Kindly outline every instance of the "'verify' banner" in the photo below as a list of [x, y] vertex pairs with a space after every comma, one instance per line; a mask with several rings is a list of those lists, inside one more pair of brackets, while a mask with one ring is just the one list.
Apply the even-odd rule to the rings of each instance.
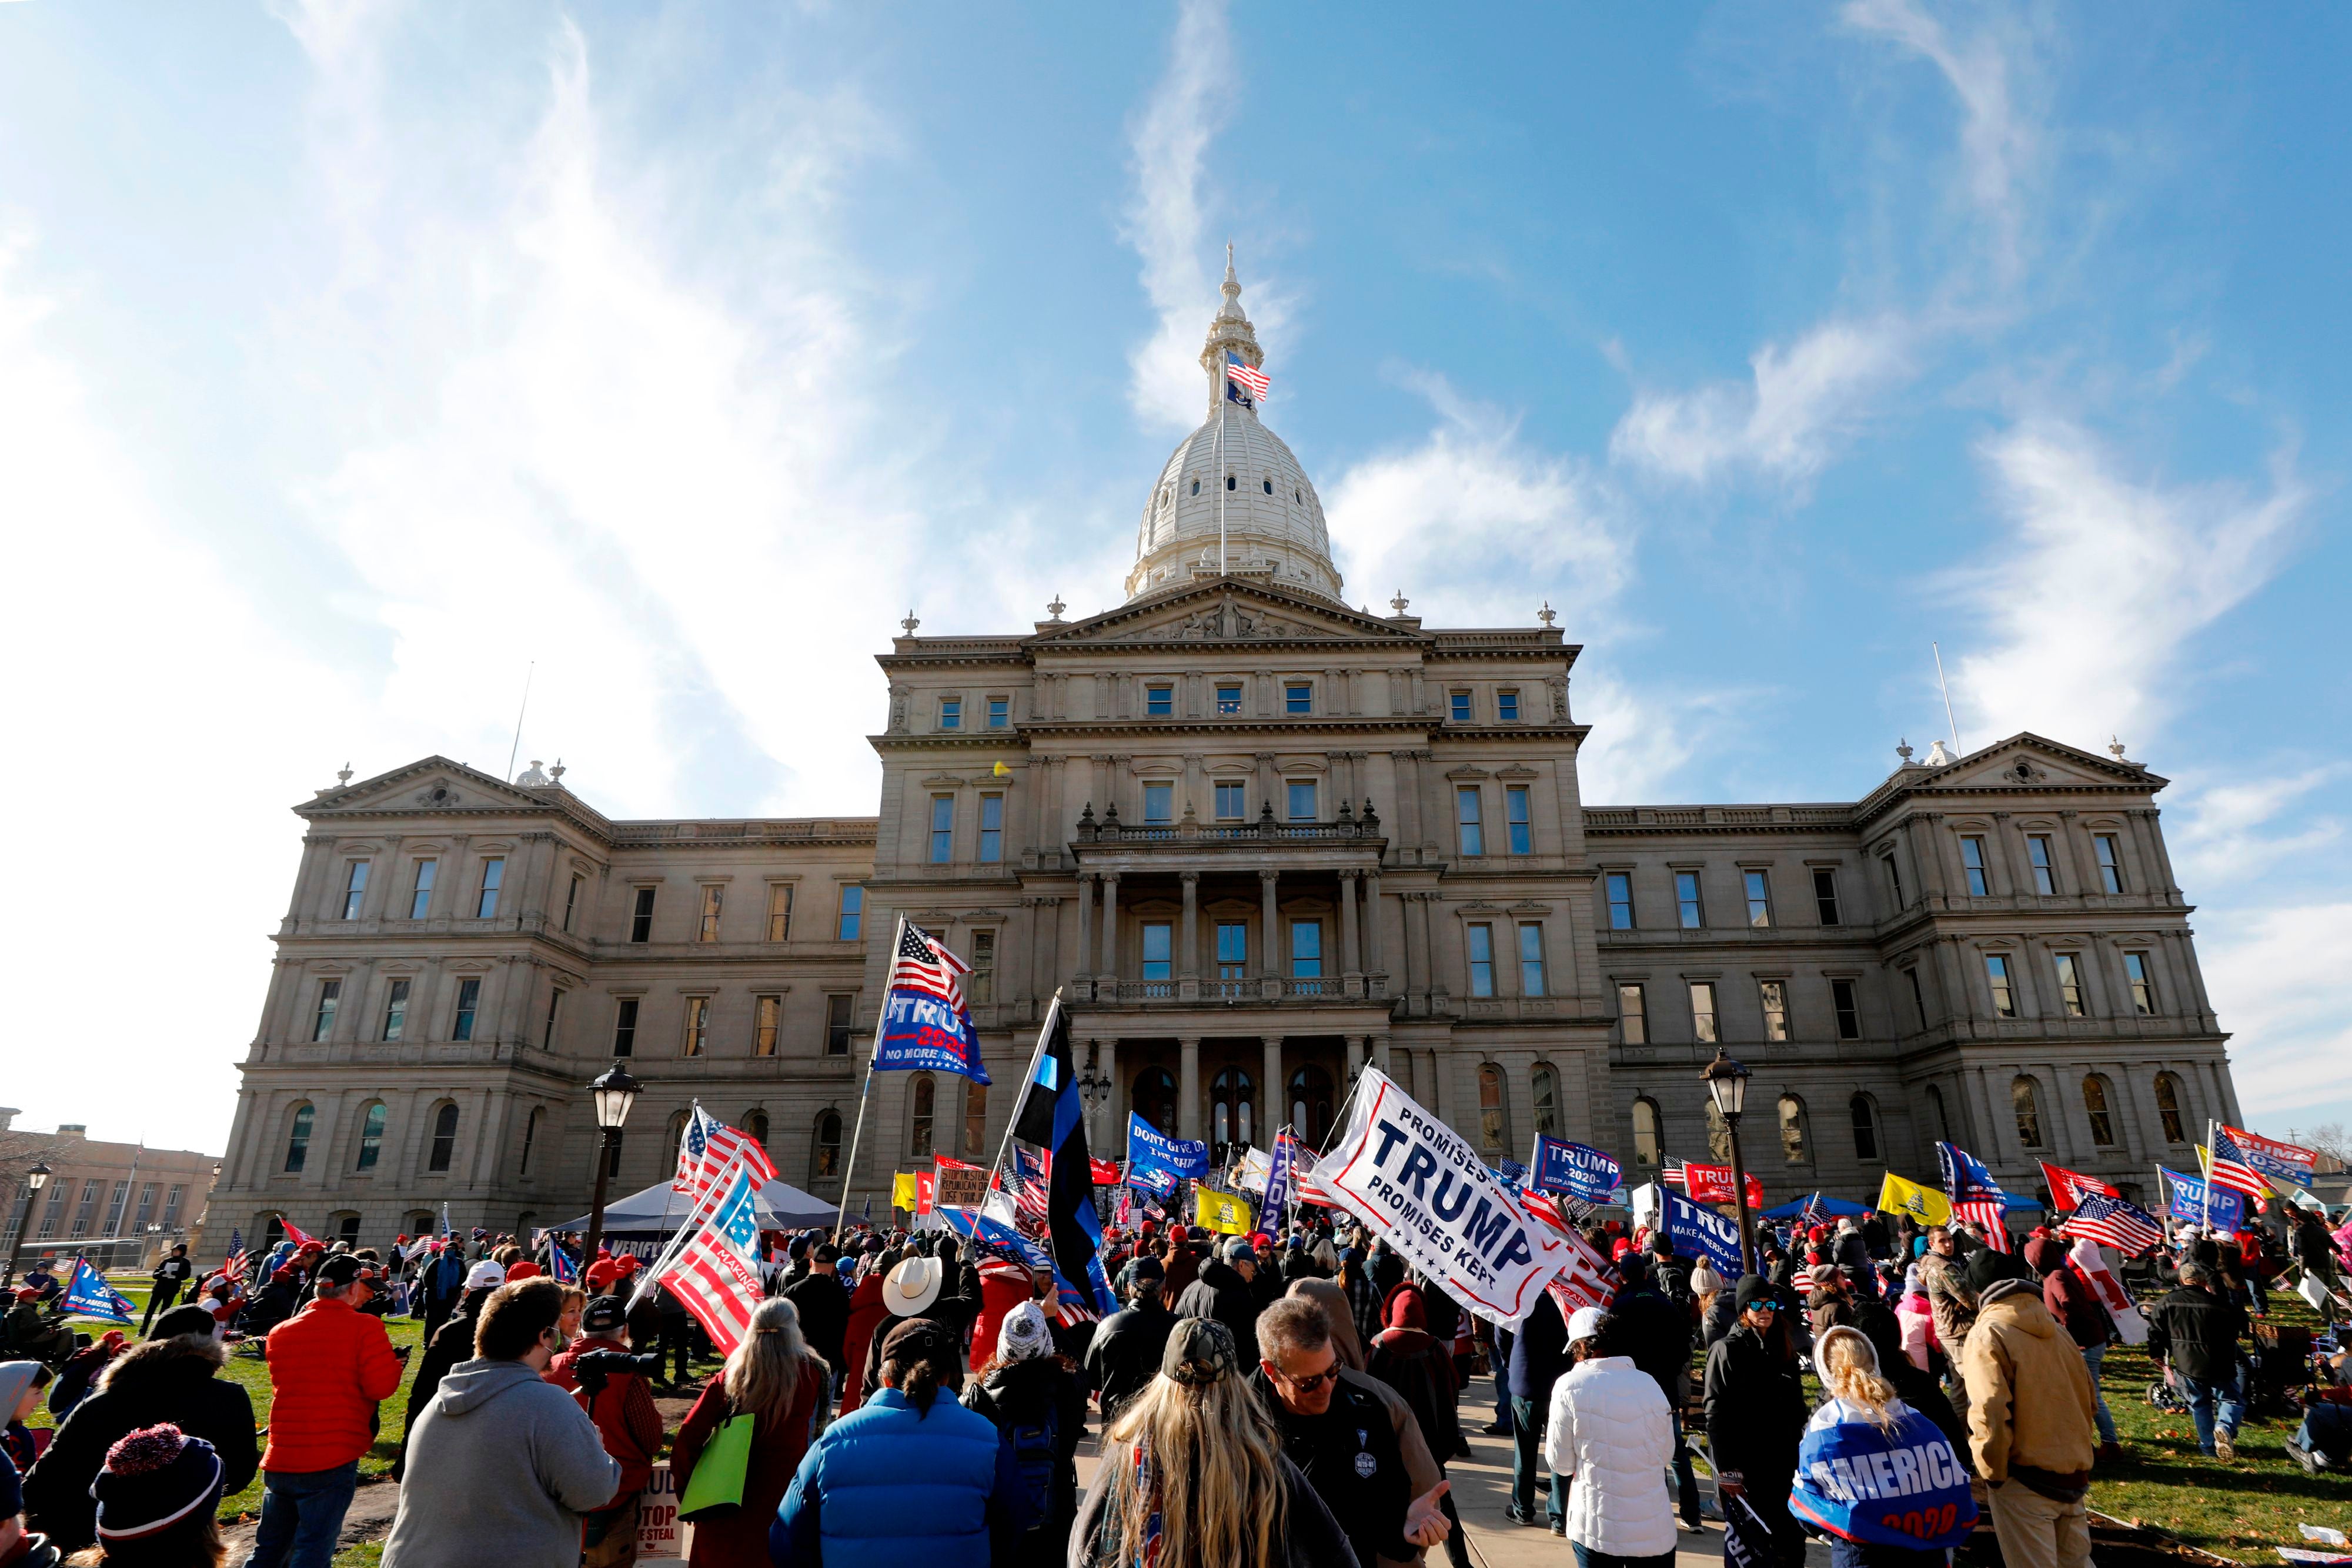
[[1437, 1282], [1466, 1308], [1497, 1323], [1515, 1324], [1533, 1307], [1538, 1293], [1562, 1264], [1564, 1243], [1524, 1215], [1471, 1145], [1417, 1103], [1381, 1071], [1367, 1066], [1355, 1090], [1349, 1128], [1314, 1171], [1316, 1184], [1335, 1196], [1402, 1255], [1407, 1264]]
[[1539, 1134], [1533, 1149], [1528, 1182], [1541, 1190], [1596, 1204], [1608, 1201], [1622, 1175], [1619, 1163], [1601, 1150]]

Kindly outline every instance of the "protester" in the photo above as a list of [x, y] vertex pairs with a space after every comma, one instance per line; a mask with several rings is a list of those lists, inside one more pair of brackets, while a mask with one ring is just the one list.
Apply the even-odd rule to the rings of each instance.
[[1135, 1568], [1136, 1563], [1214, 1564], [1216, 1568], [1356, 1568], [1360, 1560], [1308, 1479], [1289, 1458], [1258, 1397], [1240, 1375], [1237, 1348], [1224, 1324], [1206, 1318], [1181, 1320], [1168, 1340], [1160, 1372], [1112, 1424], [1069, 1544], [1068, 1568]]
[[[1945, 1568], [1952, 1547], [1966, 1542], [1977, 1516], [1968, 1470], [1948, 1436], [1925, 1416], [1908, 1406], [1880, 1370], [1884, 1364], [1877, 1346], [1857, 1329], [1833, 1324], [1816, 1343], [1815, 1357], [1826, 1396], [1806, 1427], [1790, 1508], [1794, 1514], [1830, 1536], [1832, 1568]], [[1882, 1457], [1897, 1481], [1900, 1509], [1872, 1506], [1880, 1489], [1874, 1480], [1857, 1489], [1846, 1486], [1839, 1472], [1875, 1476]]]
[[1795, 1361], [1775, 1343], [1786, 1327], [1779, 1323], [1781, 1305], [1769, 1281], [1758, 1275], [1741, 1277], [1734, 1293], [1738, 1323], [1709, 1349], [1705, 1370], [1704, 1404], [1709, 1454], [1721, 1495], [1743, 1497], [1771, 1530], [1781, 1563], [1795, 1568], [1802, 1563], [1802, 1533], [1787, 1508], [1801, 1435], [1809, 1416]]
[[47, 1365], [33, 1361], [0, 1362], [0, 1454], [5, 1454], [20, 1476], [32, 1469], [40, 1454], [39, 1444], [25, 1419], [39, 1408], [41, 1390], [51, 1381], [52, 1374]]
[[50, 1384], [46, 1406], [54, 1422], [62, 1423], [88, 1395], [108, 1365], [129, 1350], [130, 1341], [122, 1330], [110, 1330], [73, 1353]]
[[226, 1347], [212, 1333], [210, 1315], [199, 1307], [184, 1306], [163, 1314], [154, 1337], [132, 1347], [102, 1370], [95, 1391], [75, 1407], [24, 1481], [25, 1509], [34, 1524], [64, 1552], [74, 1552], [98, 1542], [90, 1489], [116, 1442], [142, 1428], [167, 1425], [209, 1444], [224, 1469], [223, 1492], [233, 1495], [249, 1484], [260, 1461], [251, 1402], [243, 1385], [217, 1375], [226, 1363]]
[[487, 1270], [498, 1275], [488, 1282], [492, 1289], [503, 1282], [503, 1270], [486, 1263], [478, 1270], [469, 1270], [463, 1252], [452, 1240], [436, 1249], [422, 1270], [415, 1291], [412, 1291], [412, 1307], [421, 1301], [425, 1340], [430, 1342], [453, 1312], [464, 1292], [476, 1283], [472, 1277]]
[[[833, 1424], [809, 1450], [790, 1485], [770, 1532], [769, 1555], [780, 1568], [816, 1568], [829, 1559], [839, 1568], [925, 1568], [1012, 1562], [1011, 1550], [1033, 1521], [1013, 1449], [987, 1419], [955, 1402], [963, 1376], [956, 1329], [934, 1320], [909, 1316], [889, 1330], [875, 1358], [878, 1386], [856, 1413]], [[920, 1506], [910, 1506], [909, 1478], [920, 1478]]]
[[1559, 1483], [1568, 1485], [1563, 1532], [1570, 1542], [1579, 1568], [1671, 1568], [1677, 1543], [1671, 1498], [1659, 1484], [1660, 1470], [1675, 1456], [1675, 1427], [1665, 1397], [1654, 1378], [1623, 1353], [1616, 1318], [1596, 1308], [1579, 1309], [1566, 1329], [1573, 1366], [1556, 1382], [1547, 1413], [1543, 1456]]
[[404, 1352], [394, 1352], [381, 1320], [360, 1312], [373, 1296], [377, 1277], [359, 1260], [347, 1255], [326, 1260], [317, 1270], [315, 1296], [299, 1312], [270, 1331], [265, 1343], [272, 1389], [268, 1444], [261, 1459], [266, 1494], [249, 1568], [326, 1568], [336, 1549], [341, 1523], [356, 1486], [357, 1462], [373, 1444], [377, 1405], [398, 1388]]
[[829, 1411], [837, 1375], [842, 1368], [850, 1312], [850, 1296], [833, 1267], [838, 1253], [829, 1244], [816, 1247], [812, 1257], [817, 1266], [787, 1286], [782, 1294], [795, 1305], [802, 1337], [808, 1350], [824, 1363], [825, 1384], [819, 1404]]
[[[1679, 1307], [1656, 1287], [1645, 1259], [1635, 1254], [1621, 1265], [1622, 1285], [1609, 1304], [1612, 1348], [1608, 1354], [1627, 1356], [1657, 1384], [1672, 1421], [1676, 1488], [1684, 1526], [1695, 1532], [1702, 1529], [1700, 1501], [1692, 1459], [1684, 1440], [1681, 1414], [1688, 1396], [1691, 1354], [1691, 1322], [1688, 1309]], [[1691, 1287], [1703, 1303], [1708, 1295], [1694, 1268]], [[1708, 1269], [1706, 1277], [1720, 1294], [1720, 1277]]]
[[2095, 1456], [2095, 1413], [2087, 1370], [2074, 1343], [2043, 1303], [2020, 1258], [1986, 1248], [1969, 1256], [1966, 1282], [1977, 1304], [1977, 1320], [1961, 1353], [1971, 1451], [1977, 1472], [1988, 1484], [1992, 1521], [2007, 1568], [2084, 1568], [2090, 1558], [2085, 1499]]
[[551, 1358], [544, 1375], [547, 1382], [573, 1393], [597, 1428], [607, 1454], [620, 1466], [621, 1475], [612, 1497], [600, 1508], [590, 1511], [582, 1527], [585, 1568], [618, 1568], [635, 1560], [640, 1500], [664, 1439], [664, 1422], [645, 1378], [625, 1344], [625, 1312], [622, 1301], [604, 1296], [574, 1314], [569, 1303], [577, 1291], [565, 1289], [556, 1329], [558, 1345], [566, 1344], [566, 1318], [575, 1316], [586, 1333]]
[[165, 1423], [129, 1433], [109, 1447], [101, 1469], [90, 1485], [97, 1544], [71, 1558], [76, 1566], [111, 1563], [120, 1568], [218, 1568], [226, 1554], [216, 1517], [226, 1468], [209, 1444]]
[[827, 1368], [807, 1347], [793, 1301], [780, 1297], [763, 1301], [753, 1312], [750, 1332], [704, 1388], [675, 1437], [671, 1461], [674, 1481], [681, 1499], [712, 1438], [728, 1420], [745, 1414], [753, 1419], [739, 1510], [696, 1518], [690, 1562], [694, 1568], [769, 1568], [769, 1530], [810, 1446], [815, 1416], [824, 1402]]
[[1000, 1562], [1035, 1568], [1062, 1563], [1076, 1512], [1078, 1492], [1075, 1457], [1085, 1430], [1085, 1393], [1075, 1364], [1056, 1351], [1046, 1311], [1032, 1300], [1012, 1309], [1000, 1324], [995, 1352], [977, 1367], [961, 1397], [964, 1406], [989, 1419], [1009, 1444], [1027, 1493], [1027, 1506], [1034, 1521]]
[[1172, 1305], [1176, 1317], [1213, 1317], [1226, 1325], [1238, 1344], [1251, 1342], [1259, 1308], [1249, 1283], [1256, 1267], [1255, 1255], [1247, 1239], [1236, 1236], [1225, 1242], [1223, 1260], [1213, 1257], [1200, 1266], [1197, 1277], [1177, 1298]]
[[473, 1358], [476, 1327], [482, 1306], [499, 1286], [490, 1284], [468, 1288], [459, 1299], [455, 1315], [432, 1334], [411, 1383], [405, 1411], [401, 1450], [391, 1471], [395, 1481], [404, 1477], [407, 1455], [419, 1418], [447, 1373], [458, 1364]]
[[2178, 1287], [2157, 1301], [2149, 1311], [2148, 1354], [2163, 1359], [2180, 1380], [2193, 1416], [2200, 1452], [2230, 1463], [2235, 1460], [2235, 1437], [2245, 1413], [2238, 1342], [2249, 1325], [2242, 1306], [2213, 1288], [2215, 1281], [2204, 1265], [2188, 1262], [2178, 1270]]
[[1165, 1272], [1158, 1260], [1148, 1256], [1135, 1260], [1128, 1270], [1132, 1283], [1130, 1305], [1101, 1321], [1089, 1345], [1084, 1364], [1107, 1426], [1157, 1375], [1164, 1351], [1179, 1319], [1161, 1303]]
[[1948, 1356], [1958, 1354], [1977, 1317], [1978, 1301], [1960, 1270], [1959, 1241], [1948, 1226], [1932, 1226], [1927, 1233], [1927, 1250], [1917, 1261], [1937, 1338]]
[[142, 1318], [140, 1333], [143, 1339], [157, 1318], [172, 1310], [181, 1292], [193, 1280], [195, 1270], [187, 1255], [186, 1243], [176, 1243], [151, 1273], [152, 1287]]
[[[1555, 1479], [1543, 1477], [1540, 1460], [1543, 1424], [1549, 1407], [1553, 1384], [1568, 1368], [1566, 1324], [1549, 1291], [1539, 1293], [1534, 1306], [1514, 1332], [1507, 1372], [1512, 1404], [1514, 1444], [1511, 1497], [1506, 1517], [1520, 1524], [1551, 1523], [1557, 1534], [1564, 1532], [1565, 1490]], [[1537, 1517], [1535, 1493], [1539, 1483], [1546, 1488], [1545, 1520]]]
[[1944, 1366], [1944, 1354], [1937, 1338], [1932, 1312], [1918, 1263], [1908, 1264], [1895, 1309], [1905, 1356], [1917, 1370], [1939, 1375]]
[[2069, 1253], [2066, 1242], [2055, 1236], [2039, 1236], [2025, 1244], [2021, 1255], [2039, 1277], [2045, 1306], [2060, 1322], [2081, 1352], [2089, 1375], [2101, 1444], [2097, 1458], [2104, 1462], [2120, 1458], [2117, 1429], [2100, 1386], [2104, 1358], [2115, 1328], [2114, 1320], [2099, 1294]]
[[9, 1356], [55, 1365], [61, 1363], [75, 1348], [75, 1333], [62, 1323], [51, 1325], [43, 1314], [43, 1298], [38, 1289], [27, 1283], [15, 1291], [14, 1302], [4, 1319], [0, 1319], [0, 1341]]
[[888, 1336], [904, 1321], [928, 1321], [944, 1329], [955, 1354], [951, 1394], [961, 1390], [965, 1370], [961, 1351], [963, 1332], [981, 1306], [977, 1295], [948, 1292], [945, 1281], [959, 1275], [951, 1250], [947, 1258], [909, 1256], [898, 1264], [884, 1281], [881, 1299], [890, 1319], [877, 1327], [866, 1352], [860, 1384], [869, 1394], [879, 1387], [879, 1363]]
[[1349, 1303], [1350, 1316], [1359, 1339], [1368, 1342], [1381, 1331], [1381, 1300], [1370, 1279], [1363, 1251], [1351, 1248], [1341, 1252], [1337, 1278]]
[[[883, 1297], [887, 1270], [863, 1268], [850, 1294], [839, 1371], [841, 1414], [856, 1410], [867, 1387], [864, 1381], [866, 1364], [878, 1329], [893, 1320]], [[867, 1255], [866, 1264], [871, 1264], [887, 1252]]]

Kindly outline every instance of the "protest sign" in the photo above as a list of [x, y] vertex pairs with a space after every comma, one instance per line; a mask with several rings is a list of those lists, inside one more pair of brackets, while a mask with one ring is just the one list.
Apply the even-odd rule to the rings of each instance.
[[1692, 1258], [1705, 1256], [1730, 1278], [1737, 1279], [1743, 1271], [1739, 1228], [1735, 1221], [1700, 1205], [1661, 1185], [1653, 1184], [1635, 1189], [1631, 1202], [1637, 1219], [1645, 1213], [1654, 1215], [1654, 1228], [1669, 1238], [1675, 1255]]
[[969, 1209], [979, 1207], [987, 1196], [989, 1173], [983, 1168], [972, 1166], [950, 1166], [942, 1163], [936, 1174], [932, 1202], [936, 1207]]
[[1607, 1201], [1618, 1184], [1622, 1172], [1619, 1163], [1601, 1150], [1538, 1134], [1529, 1165], [1528, 1183], [1541, 1190], [1594, 1204]]
[[637, 1563], [684, 1562], [690, 1556], [693, 1525], [678, 1519], [679, 1490], [669, 1465], [666, 1462], [655, 1464], [639, 1498]]
[[1483, 1161], [1477, 1149], [1417, 1103], [1381, 1071], [1367, 1066], [1354, 1092], [1349, 1127], [1314, 1170], [1314, 1183], [1355, 1212], [1412, 1268], [1436, 1281], [1467, 1309], [1497, 1323], [1517, 1324], [1534, 1305], [1538, 1293], [1565, 1261], [1563, 1241], [1527, 1217]]
[[1167, 1138], [1137, 1114], [1130, 1113], [1129, 1123], [1128, 1155], [1130, 1178], [1155, 1172], [1181, 1178], [1202, 1178], [1209, 1175], [1209, 1153], [1205, 1141]]

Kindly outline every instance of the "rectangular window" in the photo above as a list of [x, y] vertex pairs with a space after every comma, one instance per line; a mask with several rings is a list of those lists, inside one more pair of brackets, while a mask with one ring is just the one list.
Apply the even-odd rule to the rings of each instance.
[[1994, 1009], [1999, 1018], [2008, 1019], [2016, 1017], [2016, 1007], [2008, 958], [2003, 955], [1990, 954], [1986, 956], [1986, 966]]
[[478, 900], [477, 918], [485, 919], [494, 918], [498, 912], [504, 862], [502, 858], [493, 857], [483, 862], [481, 879]]
[[1634, 910], [1629, 873], [1611, 872], [1606, 874], [1606, 891], [1609, 924], [1612, 929], [1629, 930], [1634, 927]]
[[1759, 997], [1765, 1029], [1765, 1039], [1769, 1041], [1786, 1041], [1790, 1037], [1786, 982], [1779, 980], [1764, 980], [1759, 982]]
[[1519, 722], [1519, 692], [1514, 688], [1506, 688], [1496, 692], [1497, 722], [1507, 724], [1514, 724]]
[[698, 929], [698, 940], [702, 943], [715, 943], [719, 940], [720, 918], [723, 901], [723, 885], [717, 883], [707, 883], [702, 886], [701, 907]]
[[782, 999], [780, 995], [768, 994], [755, 996], [754, 1039], [754, 1056], [772, 1057], [777, 1055]]
[[931, 863], [948, 863], [952, 860], [953, 851], [954, 798], [950, 795], [934, 795], [930, 800], [929, 829], [929, 860]]
[[1321, 923], [1312, 919], [1298, 919], [1291, 921], [1291, 966], [1294, 977], [1315, 978], [1322, 976]]
[[2156, 1011], [2147, 955], [2140, 952], [2126, 952], [2122, 956], [2135, 1010], [2141, 1015], [2153, 1015]]
[[561, 988], [551, 990], [550, 1002], [544, 1020], [542, 1033], [542, 1051], [551, 1051], [553, 1040], [559, 1018], [561, 1003], [565, 994]]
[[1624, 1044], [1646, 1043], [1646, 1017], [1644, 988], [1639, 983], [1620, 983], [1617, 988], [1620, 1009], [1621, 1039]]
[[1507, 821], [1510, 853], [1522, 855], [1531, 853], [1531, 832], [1528, 789], [1523, 786], [1507, 787]]
[[1219, 684], [1215, 689], [1216, 711], [1220, 716], [1238, 716], [1242, 710], [1242, 685], [1235, 684]]
[[1467, 927], [1470, 979], [1470, 994], [1474, 997], [1487, 998], [1495, 995], [1492, 926], [1486, 924], [1473, 924]]
[[2053, 955], [2063, 1008], [2068, 1017], [2084, 1017], [2086, 1013], [2079, 957], [2071, 952]]
[[572, 930], [577, 904], [583, 882], [580, 876], [574, 875], [570, 878], [562, 925], [562, 929], [567, 933]]
[[1009, 716], [1010, 702], [1008, 697], [993, 696], [987, 699], [987, 727], [991, 729], [1003, 729], [1009, 727]]
[[1146, 716], [1165, 717], [1173, 716], [1173, 685], [1164, 684], [1156, 684], [1146, 686]]
[[128, 1201], [130, 1186], [129, 1178], [121, 1178], [115, 1182], [108, 1207], [103, 1234], [110, 1236], [119, 1235], [122, 1214]]
[[1147, 981], [1165, 981], [1172, 978], [1172, 925], [1164, 922], [1147, 922], [1141, 925], [1141, 978]]
[[1861, 1039], [1861, 1026], [1855, 981], [1850, 978], [1833, 978], [1831, 982], [1833, 1009], [1838, 1040], [1853, 1040]]
[[1164, 782], [1148, 782], [1143, 785], [1144, 822], [1148, 825], [1167, 825], [1172, 822], [1172, 784]]
[[615, 1058], [633, 1057], [635, 1037], [637, 1030], [641, 999], [636, 997], [617, 998], [614, 1037], [612, 1051]]
[[1748, 869], [1743, 873], [1748, 919], [1750, 927], [1769, 927], [1772, 924], [1768, 873], [1759, 869]]
[[955, 731], [961, 728], [961, 697], [942, 697], [940, 703], [940, 714], [939, 727], [940, 731]]
[[2057, 891], [2051, 837], [2041, 834], [2029, 834], [2026, 839], [2036, 893], [2045, 895], [2055, 895]]
[[1467, 691], [1455, 691], [1449, 694], [1450, 718], [1453, 723], [1465, 724], [1472, 722], [1472, 694]]
[[142, 1232], [152, 1219], [157, 1184], [150, 1182], [142, 1185], [133, 1225], [138, 1232]]
[[1318, 821], [1318, 785], [1312, 780], [1292, 780], [1286, 782], [1287, 812], [1289, 821], [1309, 822]]
[[381, 1039], [387, 1042], [398, 1041], [403, 1038], [412, 984], [408, 978], [394, 978], [388, 983], [386, 1006]]
[[1480, 819], [1481, 801], [1479, 789], [1474, 786], [1457, 788], [1457, 814], [1460, 853], [1466, 856], [1483, 855], [1483, 832]]
[[1916, 965], [1905, 970], [1915, 1002], [1915, 1012], [1922, 1030], [1927, 1027], [1923, 988]]
[[1881, 856], [1882, 862], [1895, 904], [1898, 909], [1907, 906], [1898, 864], [1894, 855], [1890, 853]]
[[971, 969], [965, 979], [963, 987], [968, 1002], [976, 1006], [992, 1002], [997, 934], [992, 928], [972, 932], [971, 943]]
[[1547, 996], [1543, 932], [1539, 922], [1521, 922], [1517, 928], [1521, 993], [1523, 997], [1538, 998]]
[[2109, 894], [2120, 894], [2125, 891], [2121, 869], [2119, 844], [2116, 835], [2109, 833], [2095, 833], [2093, 837], [2103, 890]]
[[1214, 786], [1214, 810], [1216, 818], [1221, 821], [1230, 821], [1242, 820], [1246, 814], [1246, 786], [1240, 782], [1217, 781]]
[[1984, 838], [1974, 835], [1962, 835], [1959, 841], [1968, 893], [1973, 896], [1987, 896], [1990, 893]]
[[187, 1187], [184, 1185], [173, 1185], [169, 1188], [162, 1222], [167, 1229], [175, 1228], [184, 1197]]
[[1712, 982], [1695, 981], [1688, 984], [1695, 1040], [1701, 1043], [1717, 1043], [1719, 1039], [1716, 1001], [1716, 989]]
[[704, 1054], [708, 1037], [710, 1000], [709, 997], [697, 996], [686, 998], [681, 1054], [686, 1057], [698, 1057]]
[[1308, 683], [1287, 683], [1285, 688], [1285, 705], [1286, 713], [1292, 715], [1307, 715], [1312, 713], [1312, 685]]
[[321, 980], [314, 1015], [313, 1041], [321, 1041], [329, 1039], [339, 1006], [341, 980], [335, 978]]
[[648, 886], [635, 889], [629, 941], [634, 944], [645, 944], [649, 943], [656, 889]]
[[863, 896], [863, 887], [857, 884], [845, 884], [841, 890], [835, 939], [843, 941], [856, 941], [861, 939]]
[[452, 1022], [450, 1040], [457, 1041], [470, 1041], [473, 1036], [479, 999], [481, 982], [478, 977], [469, 977], [459, 979], [457, 1004]]
[[1245, 978], [1248, 955], [1248, 933], [1246, 922], [1221, 922], [1216, 925], [1215, 940], [1219, 979], [1236, 980]]
[[981, 863], [1000, 864], [1003, 860], [1003, 827], [1004, 797], [1000, 794], [986, 794], [980, 797], [980, 835], [978, 858]]
[[836, 992], [827, 997], [825, 1051], [828, 1056], [845, 1056], [848, 1053], [850, 1038], [854, 1025], [855, 995]]
[[362, 912], [370, 865], [367, 860], [355, 860], [348, 863], [345, 894], [341, 918], [348, 921], [359, 919]]
[[767, 915], [767, 940], [773, 944], [790, 940], [794, 884], [788, 883], [771, 883]]
[[415, 874], [409, 914], [411, 920], [425, 920], [430, 915], [431, 898], [437, 864], [435, 859], [421, 859], [415, 862]]
[[85, 1236], [89, 1232], [94, 1213], [95, 1205], [102, 1186], [101, 1178], [89, 1178], [84, 1181], [79, 1206], [76, 1210], [71, 1233], [76, 1239]]
[[1704, 924], [1699, 875], [1696, 871], [1675, 872], [1675, 883], [1679, 925], [1686, 929], [1700, 929]]
[[1822, 925], [1831, 926], [1841, 925], [1842, 921], [1835, 872], [1831, 868], [1815, 868], [1812, 872], [1812, 883], [1817, 910], [1817, 917]]

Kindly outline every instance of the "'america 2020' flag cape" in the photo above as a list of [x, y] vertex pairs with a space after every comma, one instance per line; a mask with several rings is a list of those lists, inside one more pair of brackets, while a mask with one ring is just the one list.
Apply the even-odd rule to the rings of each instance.
[[1801, 1440], [1796, 1478], [1788, 1504], [1792, 1513], [1831, 1533], [1864, 1544], [1935, 1550], [1963, 1544], [1970, 1535], [1978, 1512], [1969, 1490], [1969, 1470], [1939, 1428], [1922, 1413], [1902, 1406], [1889, 1432], [1831, 1397], [1814, 1415]]

